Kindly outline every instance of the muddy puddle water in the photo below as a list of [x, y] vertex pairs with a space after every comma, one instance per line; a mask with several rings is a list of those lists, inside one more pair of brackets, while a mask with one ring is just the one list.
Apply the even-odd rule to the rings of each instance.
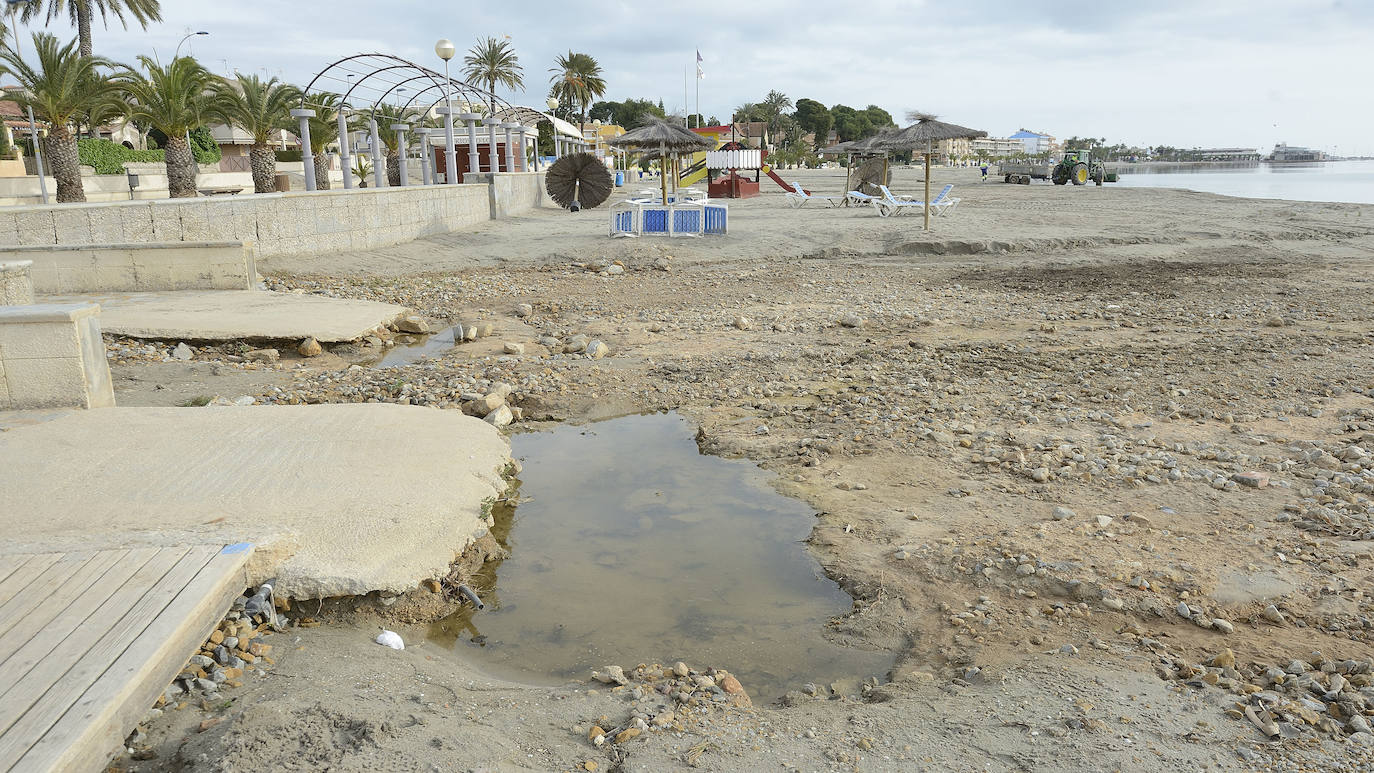
[[735, 673], [755, 699], [772, 700], [810, 680], [819, 683], [883, 675], [891, 665], [891, 655], [834, 644], [823, 636], [829, 620], [850, 610], [851, 599], [824, 575], [803, 544], [815, 515], [804, 503], [779, 495], [769, 487], [769, 474], [748, 462], [700, 455], [688, 421], [669, 414], [630, 417], [512, 437], [513, 451], [524, 467], [518, 482], [518, 507], [497, 505], [493, 535], [511, 553], [504, 561], [487, 563], [473, 585], [488, 606], [482, 612], [467, 608], [432, 625], [429, 638], [494, 671], [546, 679], [586, 679], [594, 667], [683, 660], [694, 667], [721, 667]]
[[359, 360], [359, 364], [377, 368], [389, 368], [414, 363], [429, 357], [439, 355], [455, 347], [455, 330], [451, 327], [430, 335], [415, 334], [406, 336], [396, 345], [385, 350], [381, 356], [370, 359]]

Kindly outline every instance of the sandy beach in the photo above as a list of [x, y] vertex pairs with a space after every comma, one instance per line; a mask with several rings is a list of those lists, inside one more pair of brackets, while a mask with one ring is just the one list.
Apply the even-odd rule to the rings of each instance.
[[[204, 347], [191, 362], [166, 361], [115, 341], [112, 365], [119, 405], [173, 405], [218, 395], [278, 403], [386, 401], [453, 409], [470, 384], [511, 383], [519, 433], [641, 412], [675, 410], [696, 424], [701, 452], [756, 462], [780, 493], [805, 501], [817, 514], [806, 549], [855, 601], [823, 634], [852, 648], [889, 654], [892, 669], [829, 685], [796, 684], [779, 703], [673, 705], [660, 726], [668, 652], [645, 651], [623, 666], [628, 685], [589, 681], [523, 684], [426, 639], [426, 624], [445, 610], [419, 590], [397, 602], [367, 598], [298, 603], [290, 614], [322, 623], [275, 634], [278, 667], [213, 702], [163, 707], [120, 770], [1064, 770], [1374, 770], [1374, 749], [1350, 740], [1349, 717], [1373, 704], [1370, 588], [1374, 555], [1374, 206], [1235, 199], [1176, 190], [979, 183], [977, 169], [935, 169], [932, 186], [954, 183], [960, 205], [925, 234], [919, 214], [880, 219], [871, 208], [790, 208], [767, 177], [762, 197], [730, 203], [730, 235], [698, 240], [609, 239], [604, 208], [575, 214], [552, 209], [386, 249], [263, 261], [268, 288], [400, 303], [438, 321], [491, 320], [495, 335], [395, 369], [351, 368], [358, 347], [259, 367]], [[840, 193], [843, 170], [781, 171], [817, 193]], [[604, 341], [611, 353], [599, 360], [561, 350], [578, 333]], [[602, 745], [588, 740], [594, 726], [617, 731], [645, 718], [654, 729]], [[1276, 742], [1244, 711], [1263, 699], [1274, 709]], [[920, 194], [920, 169], [897, 168], [893, 191]], [[381, 625], [399, 632], [411, 646], [394, 652], [371, 642]], [[1322, 698], [1339, 674], [1347, 697]], [[686, 661], [701, 674], [733, 665]]]

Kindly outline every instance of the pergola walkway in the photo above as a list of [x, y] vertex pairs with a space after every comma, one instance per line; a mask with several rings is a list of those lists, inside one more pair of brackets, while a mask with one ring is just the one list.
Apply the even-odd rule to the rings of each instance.
[[0, 555], [0, 771], [102, 771], [130, 733], [246, 586], [246, 564], [253, 548], [246, 544], [224, 546], [217, 544], [54, 553]]

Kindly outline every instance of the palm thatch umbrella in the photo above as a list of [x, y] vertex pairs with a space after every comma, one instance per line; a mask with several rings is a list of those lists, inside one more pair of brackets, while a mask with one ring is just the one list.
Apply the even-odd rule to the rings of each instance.
[[545, 183], [548, 194], [556, 203], [565, 208], [571, 208], [575, 203], [579, 208], [593, 208], [604, 202], [609, 196], [614, 186], [614, 182], [604, 163], [592, 153], [578, 153], [558, 159], [546, 172]]
[[[667, 156], [670, 152], [675, 155], [679, 153], [713, 149], [714, 145], [711, 141], [681, 125], [661, 120], [655, 119], [608, 142], [614, 147], [644, 149], [657, 149], [661, 159]], [[667, 178], [668, 170], [661, 160], [662, 173], [661, 178], [663, 202], [667, 203]], [[674, 172], [674, 186], [676, 189], [676, 176]]]
[[987, 137], [987, 132], [938, 121], [934, 115], [922, 113], [913, 113], [908, 116], [917, 119], [916, 123], [894, 134], [882, 142], [881, 146], [889, 150], [924, 149], [925, 184], [924, 199], [924, 230], [930, 231], [930, 168], [933, 142], [952, 139]]

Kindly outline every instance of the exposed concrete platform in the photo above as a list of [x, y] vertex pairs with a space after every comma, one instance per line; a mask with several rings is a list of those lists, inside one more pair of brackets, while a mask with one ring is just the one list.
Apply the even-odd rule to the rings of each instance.
[[85, 294], [40, 297], [42, 303], [98, 303], [102, 310], [100, 325], [106, 332], [133, 337], [178, 340], [302, 339], [311, 336], [324, 343], [356, 340], [380, 325], [387, 325], [406, 312], [405, 307], [372, 301], [328, 298], [319, 296], [244, 290], [240, 291], [185, 291]]
[[255, 544], [248, 579], [253, 583], [275, 576], [281, 593], [300, 599], [412, 589], [424, 578], [444, 574], [450, 562], [485, 528], [482, 504], [505, 489], [499, 472], [509, 460], [509, 442], [489, 424], [453, 411], [382, 404], [179, 408], [109, 408], [95, 411], [0, 412], [0, 459], [0, 554], [239, 542]]

